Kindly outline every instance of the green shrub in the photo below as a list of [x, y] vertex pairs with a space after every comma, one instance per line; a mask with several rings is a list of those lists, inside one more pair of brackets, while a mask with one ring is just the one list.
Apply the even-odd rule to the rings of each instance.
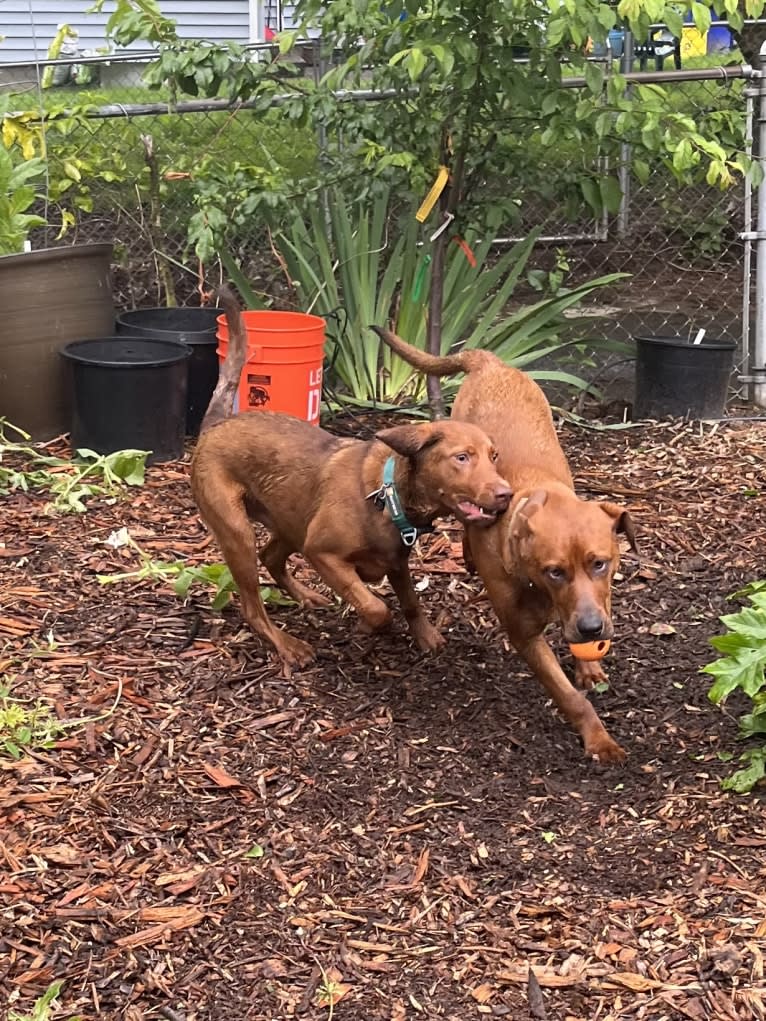
[[[740, 691], [751, 700], [752, 710], [739, 718], [740, 736], [744, 738], [763, 737], [766, 733], [766, 581], [756, 581], [731, 596], [747, 598], [749, 604], [734, 614], [724, 615], [720, 619], [727, 629], [727, 633], [710, 639], [711, 644], [721, 655], [718, 659], [701, 669], [716, 678], [707, 695], [714, 704], [722, 704], [734, 691]], [[744, 766], [723, 782], [723, 787], [741, 793], [747, 793], [766, 776], [766, 743], [761, 742], [749, 748], [738, 757]]]

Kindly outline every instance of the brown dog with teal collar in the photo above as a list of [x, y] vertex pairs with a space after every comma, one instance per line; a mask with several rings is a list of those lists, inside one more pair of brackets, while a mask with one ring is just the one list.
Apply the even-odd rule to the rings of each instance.
[[392, 615], [385, 602], [363, 584], [389, 578], [417, 645], [424, 650], [437, 650], [445, 640], [424, 614], [409, 574], [408, 559], [416, 535], [430, 529], [436, 516], [449, 515], [478, 526], [492, 524], [509, 503], [512, 490], [496, 469], [497, 449], [480, 427], [456, 421], [404, 425], [380, 431], [372, 441], [340, 438], [287, 415], [264, 411], [244, 412], [229, 418], [246, 354], [247, 338], [236, 297], [225, 287], [219, 293], [231, 333], [228, 355], [204, 420], [192, 464], [192, 488], [200, 513], [215, 537], [239, 589], [242, 613], [254, 631], [271, 643], [287, 669], [303, 667], [315, 656], [311, 645], [278, 629], [267, 616], [260, 592], [257, 543], [253, 522], [260, 522], [272, 533], [259, 557], [276, 583], [301, 605], [324, 606], [331, 601], [297, 580], [287, 569], [288, 556], [299, 551], [328, 586], [358, 612], [366, 628], [375, 632], [389, 625]]

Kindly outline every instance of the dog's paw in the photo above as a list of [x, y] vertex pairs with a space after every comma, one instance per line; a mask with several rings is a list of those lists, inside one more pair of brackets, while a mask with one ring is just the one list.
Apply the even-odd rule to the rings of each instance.
[[585, 752], [587, 757], [592, 760], [601, 764], [618, 764], [625, 761], [627, 754], [623, 748], [608, 735], [604, 736], [586, 745]]
[[332, 605], [333, 601], [321, 593], [310, 589], [304, 586], [301, 596], [299, 601], [303, 607], [310, 608], [325, 608]]
[[426, 652], [435, 652], [444, 647], [446, 643], [446, 639], [442, 633], [433, 625], [428, 621], [423, 619], [418, 621], [410, 623], [410, 630], [417, 645], [420, 650]]
[[593, 689], [596, 684], [607, 683], [607, 676], [599, 662], [595, 661], [589, 661], [577, 659], [575, 662], [574, 678], [576, 687], [581, 690], [588, 691]]
[[389, 607], [381, 600], [376, 599], [374, 603], [371, 603], [362, 610], [356, 628], [359, 633], [368, 635], [382, 631], [390, 627], [393, 620], [393, 614]]
[[315, 657], [314, 649], [308, 643], [279, 631], [279, 637], [274, 643], [278, 654], [286, 670], [300, 669], [311, 663]]

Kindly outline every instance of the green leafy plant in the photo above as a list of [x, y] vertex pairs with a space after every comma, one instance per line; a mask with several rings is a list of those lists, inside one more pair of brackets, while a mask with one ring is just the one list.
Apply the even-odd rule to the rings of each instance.
[[[122, 697], [122, 686], [120, 681], [114, 703], [104, 712], [97, 716], [68, 719], [59, 719], [53, 712], [50, 706], [40, 699], [23, 699], [12, 696], [10, 686], [0, 686], [0, 757], [4, 754], [14, 759], [20, 759], [26, 751], [53, 747], [64, 734], [90, 723], [97, 723], [112, 715]], [[33, 649], [25, 651], [24, 658], [46, 657], [57, 648], [57, 644], [50, 633], [46, 645], [41, 647], [33, 644]]]
[[22, 252], [31, 228], [45, 224], [45, 219], [30, 210], [39, 199], [39, 188], [45, 178], [46, 169], [44, 160], [35, 154], [36, 132], [28, 125], [29, 117], [9, 116], [9, 96], [0, 96], [0, 121], [2, 125], [2, 143], [0, 147], [0, 256]]
[[[48, 988], [42, 996], [38, 998], [33, 1007], [31, 1014], [20, 1014], [13, 1010], [9, 1010], [7, 1021], [50, 1021], [53, 1015], [52, 1011], [56, 1009], [58, 1005], [57, 1001], [64, 983], [60, 981], [54, 981]], [[69, 1017], [69, 1021], [83, 1021], [81, 1015]]]
[[[83, 170], [88, 166], [79, 156], [78, 150], [68, 146], [55, 168], [47, 157], [46, 138], [39, 110], [16, 112], [10, 109], [11, 98], [7, 95], [0, 98], [0, 255], [23, 253], [32, 228], [48, 225], [49, 203], [57, 209], [60, 220], [58, 237], [62, 236], [75, 221], [72, 211], [61, 204], [66, 194], [76, 183], [78, 187], [72, 197], [72, 205], [88, 208], [90, 201], [89, 190], [83, 180]], [[64, 117], [60, 111], [50, 111], [50, 129], [63, 137], [83, 118], [84, 112], [70, 112]]]
[[[422, 214], [430, 229], [430, 277], [427, 349], [436, 354], [443, 346], [441, 333], [449, 318], [443, 300], [447, 264], [454, 260], [451, 236], [485, 235], [489, 213], [510, 222], [521, 192], [515, 159], [534, 138], [547, 150], [569, 144], [576, 153], [580, 188], [570, 187], [567, 192], [595, 214], [617, 211], [622, 196], [615, 170], [621, 143], [633, 145], [636, 171], [661, 161], [678, 177], [701, 171], [708, 184], [725, 188], [753, 167], [738, 138], [716, 137], [716, 123], [708, 118], [701, 129], [690, 111], [674, 109], [660, 86], [641, 84], [629, 91], [625, 77], [587, 59], [587, 41], [604, 42], [610, 30], [619, 25], [645, 39], [653, 22], [664, 22], [679, 37], [687, 10], [701, 32], [710, 26], [710, 8], [696, 0], [594, 0], [588, 3], [491, 0], [393, 0], [379, 5], [353, 0], [298, 0], [294, 13], [299, 29], [279, 35], [279, 51], [284, 54], [308, 34], [319, 35], [321, 54], [331, 68], [320, 80], [293, 82], [279, 113], [294, 124], [321, 123], [327, 142], [321, 159], [300, 177], [304, 196], [329, 183], [348, 182], [356, 195], [369, 194], [380, 180], [395, 186], [398, 192], [424, 196], [433, 181], [440, 180], [441, 192]], [[108, 28], [123, 45], [141, 38], [158, 43], [159, 59], [146, 78], [158, 85], [168, 81], [175, 92], [246, 101], [262, 108], [281, 90], [280, 61], [258, 63], [236, 47], [195, 46], [179, 39], [173, 23], [162, 18], [153, 0], [120, 0]], [[241, 164], [215, 184], [218, 190], [235, 197], [246, 215], [288, 202], [294, 187], [269, 171], [250, 185], [247, 167]], [[200, 216], [194, 228], [198, 253], [226, 229], [222, 200], [199, 193]], [[747, 17], [758, 19], [765, 0], [715, 0], [713, 6], [738, 30]], [[382, 101], [371, 104], [346, 102], [350, 89], [375, 90]], [[426, 384], [433, 410], [441, 410], [440, 383], [432, 376]], [[564, 90], [561, 79], [580, 74], [583, 86]]]
[[[419, 226], [412, 212], [398, 219], [392, 212], [388, 189], [373, 199], [349, 207], [339, 192], [330, 196], [328, 221], [323, 208], [315, 206], [304, 216], [297, 216], [288, 229], [274, 236], [302, 308], [330, 317], [330, 364], [343, 389], [338, 398], [353, 403], [395, 404], [405, 398], [421, 400], [425, 386], [422, 376], [388, 350], [368, 328], [370, 324], [382, 325], [393, 319], [396, 331], [421, 350], [427, 344], [427, 318], [432, 284], [429, 248], [418, 246]], [[568, 348], [579, 321], [563, 315], [596, 289], [614, 283], [622, 274], [607, 275], [568, 290], [556, 276], [554, 295], [508, 313], [507, 308], [524, 273], [538, 233], [534, 233], [491, 262], [491, 240], [468, 236], [469, 256], [464, 247], [452, 246], [447, 258], [443, 284], [443, 320], [440, 352], [447, 353], [458, 345], [490, 349], [508, 362], [522, 367]], [[584, 382], [571, 373], [553, 369], [533, 371], [533, 376], [584, 386]], [[444, 388], [457, 386], [452, 380]]]
[[[77, 460], [70, 460], [43, 454], [26, 444], [9, 440], [6, 436], [6, 429], [10, 428], [28, 441], [29, 436], [21, 430], [0, 418], [0, 495], [18, 489], [25, 491], [44, 490], [53, 497], [47, 509], [60, 513], [82, 513], [86, 511], [85, 499], [96, 496], [111, 497], [118, 495], [126, 486], [143, 485], [147, 451], [125, 450], [103, 456], [85, 448], [76, 451]], [[10, 455], [14, 462], [22, 461], [21, 468], [2, 462]]]
[[15, 167], [8, 149], [0, 149], [0, 255], [14, 254], [23, 251], [24, 243], [32, 227], [44, 225], [46, 221], [38, 215], [28, 211], [39, 198], [35, 186], [45, 175], [44, 161], [39, 158], [33, 158]]
[[[131, 581], [153, 580], [167, 582], [172, 580], [175, 593], [185, 601], [193, 584], [212, 587], [214, 591], [211, 608], [218, 612], [230, 603], [233, 594], [239, 591], [227, 565], [223, 563], [189, 566], [183, 561], [166, 562], [154, 559], [133, 540], [127, 529], [123, 528], [109, 537], [108, 544], [117, 547], [128, 545], [137, 553], [141, 565], [134, 570], [112, 574], [97, 574], [99, 584], [105, 585]], [[277, 588], [261, 586], [261, 595], [265, 603], [276, 605], [293, 605], [293, 601], [284, 596]]]
[[[721, 655], [718, 659], [702, 668], [704, 672], [716, 678], [707, 695], [714, 704], [722, 704], [734, 691], [740, 691], [752, 701], [752, 711], [739, 717], [740, 733], [741, 738], [764, 737], [766, 733], [766, 581], [756, 581], [734, 594], [731, 598], [746, 598], [749, 604], [734, 614], [723, 615], [720, 619], [727, 629], [727, 633], [710, 639], [711, 644]], [[723, 781], [723, 788], [746, 794], [760, 781], [766, 777], [766, 742], [748, 748], [738, 759], [745, 766]]]
[[[214, 595], [210, 606], [215, 612], [222, 609], [231, 601], [232, 595], [238, 590], [227, 564], [215, 563], [200, 566], [188, 567], [183, 567], [177, 575], [174, 584], [174, 590], [181, 599], [186, 599], [193, 583], [200, 583], [214, 588]], [[270, 597], [272, 593], [271, 589], [264, 587], [261, 592]]]
[[66, 731], [65, 725], [51, 712], [51, 708], [40, 700], [28, 702], [11, 697], [9, 688], [0, 688], [0, 752], [15, 759], [21, 758], [25, 749], [51, 748]]

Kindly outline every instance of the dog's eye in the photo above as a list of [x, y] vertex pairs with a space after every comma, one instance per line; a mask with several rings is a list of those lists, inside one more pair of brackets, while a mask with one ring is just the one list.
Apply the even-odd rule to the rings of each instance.
[[597, 559], [592, 562], [592, 572], [595, 574], [602, 574], [606, 572], [609, 565], [609, 561], [602, 559]]
[[496, 450], [492, 450], [490, 456], [492, 463], [496, 463], [498, 459], [498, 451]]
[[554, 566], [546, 568], [546, 573], [549, 579], [554, 582], [559, 583], [566, 580], [566, 572], [564, 568]]
[[465, 464], [469, 463], [470, 459], [470, 455], [465, 452], [454, 455], [456, 461], [461, 464]]

